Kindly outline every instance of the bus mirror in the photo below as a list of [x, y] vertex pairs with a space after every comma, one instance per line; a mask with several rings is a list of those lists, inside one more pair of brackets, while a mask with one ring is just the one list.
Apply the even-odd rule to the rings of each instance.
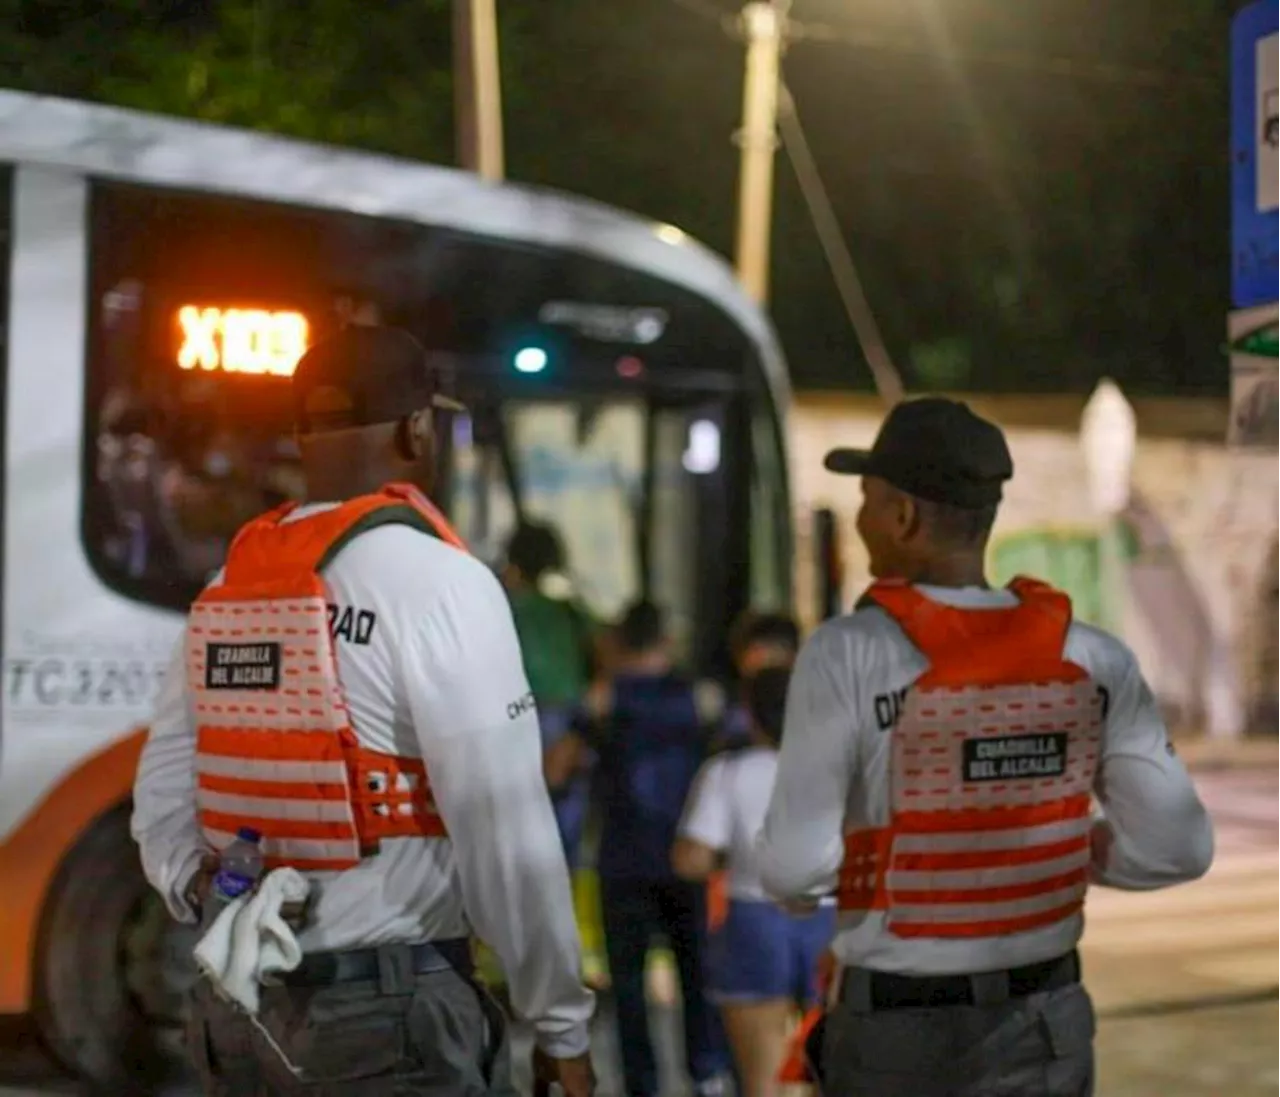
[[815, 555], [815, 590], [817, 599], [816, 618], [819, 622], [840, 614], [843, 581], [843, 557], [837, 520], [834, 511], [829, 508], [821, 508], [814, 511], [813, 519]]

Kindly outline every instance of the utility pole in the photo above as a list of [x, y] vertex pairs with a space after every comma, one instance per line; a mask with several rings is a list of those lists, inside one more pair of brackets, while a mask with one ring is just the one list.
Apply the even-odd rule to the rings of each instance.
[[453, 68], [456, 148], [459, 165], [489, 181], [501, 181], [505, 175], [496, 0], [453, 0]]
[[778, 142], [776, 132], [779, 92], [779, 67], [789, 0], [752, 0], [741, 12], [741, 24], [747, 40], [742, 123], [737, 139], [741, 150], [735, 257], [738, 275], [746, 291], [757, 303], [764, 304], [768, 296], [773, 189], [774, 157]]

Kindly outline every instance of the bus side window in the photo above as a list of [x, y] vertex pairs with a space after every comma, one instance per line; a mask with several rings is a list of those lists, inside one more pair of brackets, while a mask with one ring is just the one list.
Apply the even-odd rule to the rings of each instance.
[[791, 581], [787, 531], [779, 527], [778, 514], [788, 513], [788, 495], [781, 449], [776, 424], [769, 406], [758, 405], [753, 412], [751, 422], [750, 541], [750, 607], [758, 611], [786, 611], [789, 605], [788, 593]]

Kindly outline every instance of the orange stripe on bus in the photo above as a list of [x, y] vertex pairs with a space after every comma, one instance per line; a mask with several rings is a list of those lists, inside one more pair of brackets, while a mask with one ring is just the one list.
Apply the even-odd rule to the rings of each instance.
[[0, 1013], [21, 1013], [31, 1008], [34, 989], [34, 962], [38, 932], [56, 874], [67, 855], [90, 826], [106, 812], [127, 802], [147, 731], [137, 727], [98, 752], [84, 758], [63, 776], [0, 843], [0, 948]]

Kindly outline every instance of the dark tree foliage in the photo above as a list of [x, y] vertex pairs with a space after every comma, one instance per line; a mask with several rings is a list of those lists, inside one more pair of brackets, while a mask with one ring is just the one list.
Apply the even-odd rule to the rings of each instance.
[[[1227, 37], [1231, 0], [1038, 0], [1032, 5], [996, 0], [797, 0], [792, 12], [805, 32], [788, 50], [785, 72], [878, 319], [910, 388], [1081, 391], [1107, 373], [1137, 392], [1223, 391], [1227, 367], [1220, 350], [1227, 302]], [[444, 162], [452, 160], [449, 0], [114, 0], [0, 0], [0, 83]], [[725, 254], [732, 248], [742, 49], [715, 16], [733, 11], [735, 0], [499, 0], [509, 176], [580, 193], [681, 226]], [[773, 310], [800, 385], [869, 388], [869, 377], [833, 289], [790, 168], [780, 155], [774, 233]]]

